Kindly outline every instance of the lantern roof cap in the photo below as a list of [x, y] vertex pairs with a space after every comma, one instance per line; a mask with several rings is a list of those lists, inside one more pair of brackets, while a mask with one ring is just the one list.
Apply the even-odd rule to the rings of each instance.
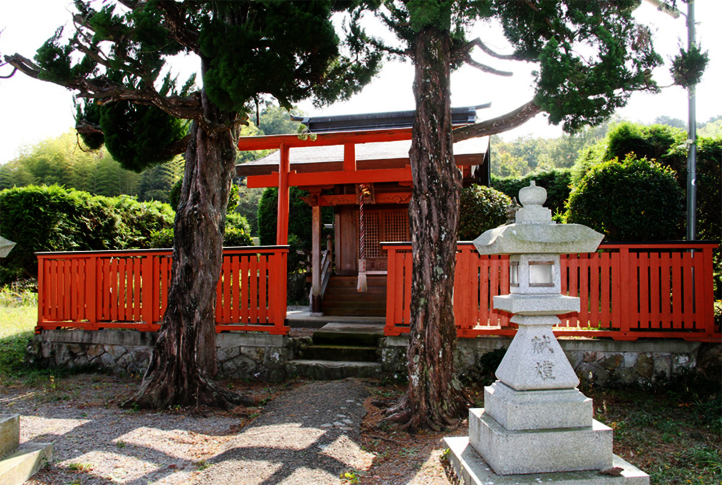
[[487, 231], [474, 240], [474, 244], [480, 254], [507, 254], [542, 253], [551, 254], [574, 253], [587, 253], [595, 251], [604, 236], [588, 227], [577, 224], [557, 224], [551, 220], [551, 211], [541, 205], [546, 201], [546, 189], [536, 186], [535, 181], [531, 181], [530, 186], [522, 188], [519, 193], [519, 200], [524, 206], [516, 212], [516, 223], [502, 226]]

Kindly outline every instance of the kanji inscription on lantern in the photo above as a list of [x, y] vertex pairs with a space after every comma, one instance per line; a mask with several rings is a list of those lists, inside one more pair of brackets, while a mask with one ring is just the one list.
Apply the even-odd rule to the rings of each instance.
[[543, 381], [550, 380], [555, 380], [554, 371], [554, 363], [550, 361], [545, 361], [541, 362], [536, 362], [536, 369], [537, 373]]
[[531, 341], [533, 348], [533, 353], [535, 354], [554, 353], [554, 350], [551, 345], [551, 340], [548, 335], [543, 335], [541, 339], [539, 336], [535, 336]]

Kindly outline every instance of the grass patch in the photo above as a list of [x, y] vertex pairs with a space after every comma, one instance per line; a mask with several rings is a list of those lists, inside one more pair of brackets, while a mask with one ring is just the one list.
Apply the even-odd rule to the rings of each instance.
[[33, 334], [37, 321], [37, 294], [28, 290], [16, 291], [9, 287], [0, 288], [0, 383], [23, 375], [29, 370], [23, 363], [26, 347]]
[[649, 474], [651, 483], [663, 485], [671, 484], [716, 485], [722, 484], [722, 443], [719, 438], [722, 431], [722, 381], [716, 378], [708, 379], [693, 372], [651, 389], [595, 389], [587, 394], [594, 399], [596, 418], [614, 429], [614, 452], [637, 466]]

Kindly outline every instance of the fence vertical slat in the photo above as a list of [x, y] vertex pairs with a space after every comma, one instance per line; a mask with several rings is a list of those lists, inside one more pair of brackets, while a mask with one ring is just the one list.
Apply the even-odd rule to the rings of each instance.
[[685, 252], [681, 254], [682, 258], [682, 264], [681, 268], [682, 276], [683, 306], [682, 310], [683, 314], [683, 318], [680, 324], [680, 328], [689, 330], [695, 328], [695, 316], [693, 299], [694, 293], [694, 286], [692, 277], [694, 272], [694, 264], [695, 262], [694, 253], [690, 252]]
[[404, 306], [403, 321], [409, 327], [411, 322], [412, 282], [412, 263], [413, 261], [411, 252], [404, 252]]
[[[231, 267], [233, 288], [232, 297], [232, 313], [231, 318], [233, 323], [238, 323], [240, 318], [240, 272], [239, 261], [240, 255], [233, 255], [231, 261]], [[274, 268], [277, 264], [277, 254], [273, 254]], [[275, 275], [272, 278], [275, 284]]]
[[618, 255], [617, 262], [612, 269], [613, 273], [612, 278], [612, 306], [613, 318], [622, 333], [628, 332], [629, 328], [628, 320], [625, 315], [628, 309], [627, 303], [628, 299], [627, 296], [629, 272], [628, 263], [628, 251], [624, 248], [620, 248]]
[[70, 285], [70, 305], [69, 320], [74, 322], [78, 322], [78, 275], [78, 260], [73, 258], [70, 262], [70, 272], [71, 276]]
[[614, 326], [614, 322], [612, 321], [611, 302], [611, 282], [610, 278], [611, 274], [611, 268], [617, 254], [618, 253], [602, 253], [600, 262], [601, 272], [601, 296], [600, 300], [601, 314], [601, 319], [604, 323], [604, 327], [611, 330]]
[[250, 257], [250, 289], [249, 293], [250, 313], [250, 324], [258, 324], [258, 258], [255, 254]]
[[714, 303], [713, 255], [712, 247], [706, 246], [701, 253], [703, 257], [702, 271], [699, 271], [701, 282], [697, 287], [698, 291], [697, 312], [702, 318], [703, 323], [697, 327], [704, 328], [706, 333], [711, 336], [715, 332], [720, 332], [722, 328], [716, 328], [714, 317]]
[[403, 322], [404, 311], [405, 307], [406, 290], [404, 286], [405, 284], [405, 251], [396, 251], [395, 255], [396, 263], [396, 270], [394, 284], [396, 299], [394, 302], [394, 310], [393, 325], [397, 327], [401, 326]]
[[589, 320], [587, 324], [593, 327], [597, 327], [601, 325], [600, 316], [600, 253], [591, 253], [589, 257], [590, 290], [589, 297]]
[[639, 315], [639, 329], [649, 329], [651, 324], [650, 317], [650, 300], [651, 294], [650, 287], [649, 252], [641, 252], [637, 255], [639, 279], [638, 311]]
[[118, 279], [119, 283], [118, 300], [118, 320], [122, 321], [126, 321], [127, 301], [127, 293], [128, 287], [126, 262], [127, 262], [126, 258], [119, 258], [118, 265]]
[[223, 284], [223, 304], [222, 323], [231, 323], [231, 313], [232, 305], [231, 294], [233, 282], [231, 266], [229, 257], [224, 257], [223, 260], [222, 270]]
[[669, 329], [673, 328], [672, 315], [674, 311], [674, 304], [671, 292], [671, 258], [669, 253], [662, 253], [660, 256], [660, 301], [662, 306], [660, 314], [660, 328], [665, 329]]
[[162, 320], [166, 310], [167, 302], [167, 292], [166, 275], [168, 264], [168, 258], [162, 256], [159, 260], [159, 269], [160, 267], [159, 276], [159, 292], [155, 294], [158, 295], [160, 308], [158, 316], [158, 321]]
[[280, 291], [278, 291], [278, 309], [279, 319], [276, 323], [276, 328], [281, 328], [284, 334], [287, 334], [289, 330], [285, 323], [288, 299], [287, 301], [287, 267], [288, 249], [283, 249], [280, 253], [281, 259], [278, 270], [279, 271], [280, 287]]
[[47, 291], [45, 287], [45, 282], [47, 279], [45, 272], [47, 267], [45, 258], [41, 256], [38, 256], [38, 311], [36, 331], [41, 327], [46, 318], [46, 309]]
[[671, 253], [671, 273], [672, 277], [671, 281], [672, 303], [673, 307], [672, 311], [671, 328], [677, 329], [682, 327], [683, 292], [683, 281], [681, 271], [681, 255], [679, 252]]
[[142, 259], [137, 257], [133, 259], [133, 281], [134, 279], [133, 288], [133, 318], [135, 322], [139, 322], [142, 320], [141, 305], [141, 275]]
[[249, 315], [250, 304], [249, 293], [249, 261], [250, 255], [243, 255], [241, 259], [240, 279], [241, 285], [240, 292], [241, 290], [240, 304], [239, 302], [241, 313], [240, 322], [246, 324], [250, 322]]
[[259, 299], [258, 297], [259, 305], [259, 312], [258, 316], [260, 325], [268, 323], [267, 318], [267, 255], [261, 254], [259, 257]]
[[648, 264], [649, 268], [649, 284], [650, 306], [649, 318], [650, 320], [650, 329], [657, 329], [661, 328], [661, 286], [660, 279], [661, 267], [659, 253], [651, 252], [649, 256]]
[[394, 306], [397, 299], [395, 281], [397, 271], [396, 262], [396, 249], [393, 247], [387, 247], [387, 273], [386, 302], [385, 325], [384, 335], [396, 335], [394, 317]]
[[153, 304], [154, 298], [153, 293], [154, 289], [153, 280], [153, 264], [154, 256], [148, 255], [144, 255], [141, 259], [141, 308], [142, 318], [146, 325], [151, 325], [154, 323]]
[[576, 327], [588, 327], [589, 323], [590, 293], [590, 282], [591, 274], [590, 265], [591, 255], [585, 254], [580, 257], [580, 289], [579, 296], [581, 300], [580, 303], [580, 311]]

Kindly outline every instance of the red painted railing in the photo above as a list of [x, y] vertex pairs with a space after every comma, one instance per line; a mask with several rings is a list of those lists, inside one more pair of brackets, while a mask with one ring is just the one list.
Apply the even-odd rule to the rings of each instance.
[[[658, 244], [602, 244], [598, 253], [562, 256], [562, 292], [581, 299], [581, 312], [561, 316], [562, 323], [555, 327], [555, 334], [561, 336], [608, 337], [618, 340], [634, 340], [645, 337], [666, 338], [680, 338], [693, 341], [719, 341], [722, 337], [719, 326], [715, 327], [713, 311], [713, 293], [712, 256], [717, 243], [662, 243]], [[508, 256], [479, 256], [471, 243], [459, 243], [455, 278], [454, 307], [458, 336], [473, 337], [481, 335], [513, 335], [516, 330], [509, 322], [510, 314], [493, 309], [493, 296], [509, 293]], [[386, 335], [399, 335], [409, 331], [411, 278], [411, 245], [407, 243], [388, 243], [382, 245], [388, 252]]]
[[[172, 250], [135, 250], [131, 251], [105, 251], [38, 253], [38, 270], [39, 314], [37, 330], [71, 327], [93, 330], [104, 328], [129, 328], [145, 331], [158, 331], [166, 307], [170, 276]], [[216, 315], [216, 331], [262, 331], [274, 334], [286, 334], [289, 329], [285, 324], [286, 312], [286, 288], [287, 246], [224, 248], [222, 268], [217, 288]]]

